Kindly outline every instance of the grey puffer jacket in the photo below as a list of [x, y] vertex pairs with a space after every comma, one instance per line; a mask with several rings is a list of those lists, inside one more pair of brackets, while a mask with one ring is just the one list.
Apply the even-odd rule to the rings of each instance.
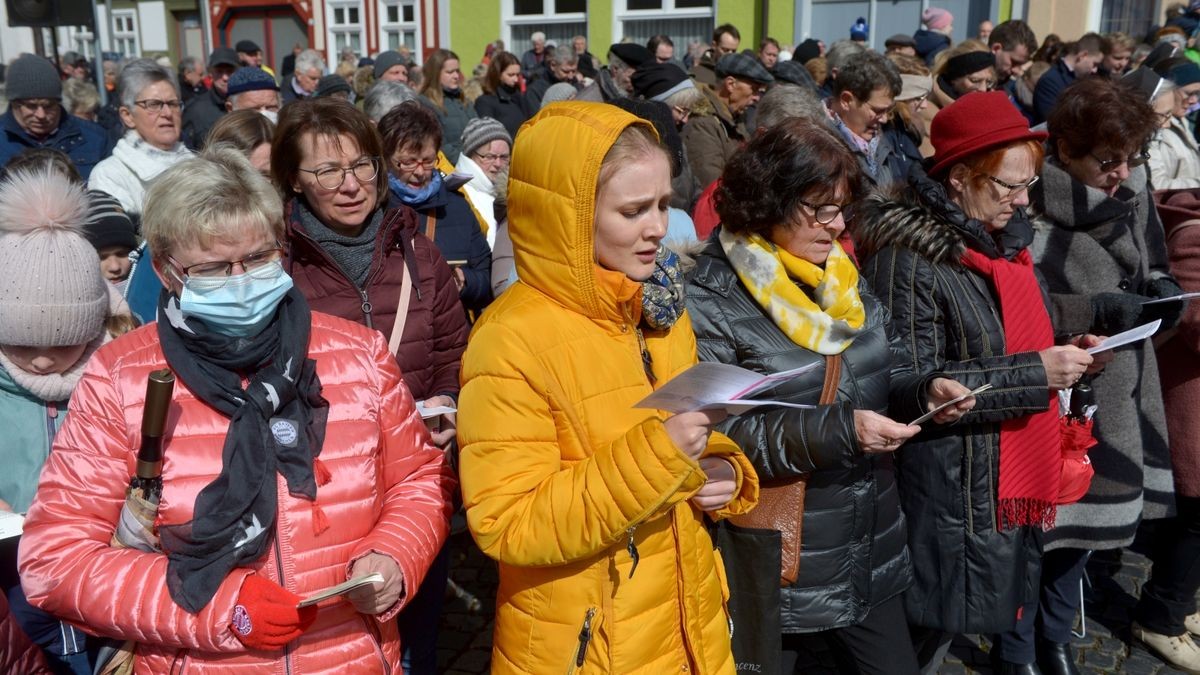
[[912, 190], [892, 199], [878, 194], [864, 201], [854, 234], [863, 274], [892, 315], [892, 325], [904, 343], [912, 365], [935, 369], [973, 389], [990, 382], [992, 389], [976, 397], [976, 407], [951, 426], [928, 425], [897, 452], [897, 472], [914, 569], [914, 583], [905, 596], [906, 611], [912, 624], [952, 633], [990, 633], [1013, 629], [1018, 608], [1031, 593], [1040, 561], [1040, 545], [1032, 527], [997, 531], [1000, 425], [1003, 420], [1046, 410], [1051, 400], [1044, 368], [1037, 352], [1008, 355], [998, 302], [987, 280], [958, 262], [967, 246], [991, 257], [1014, 257], [1032, 241], [1032, 228], [1020, 212], [995, 240], [979, 221], [967, 219], [936, 184], [917, 172]]
[[[866, 316], [865, 326], [842, 356], [842, 373], [836, 403], [809, 410], [763, 407], [726, 420], [718, 427], [735, 441], [751, 459], [763, 484], [808, 474], [799, 575], [795, 584], [781, 590], [781, 627], [783, 633], [805, 633], [856, 625], [872, 608], [900, 594], [911, 582], [912, 574], [891, 454], [865, 455], [858, 446], [853, 415], [855, 409], [872, 410], [902, 420], [912, 420], [923, 411], [925, 384], [932, 375], [916, 375], [898, 340], [889, 338], [886, 310], [860, 285]], [[712, 234], [689, 276], [686, 297], [701, 360], [728, 363], [762, 373], [773, 373], [824, 361], [824, 356], [795, 344], [777, 326], [742, 285], [718, 241], [719, 230]], [[819, 367], [762, 395], [780, 401], [816, 405], [823, 385], [825, 367]], [[738, 559], [761, 559], [777, 567], [750, 572], [778, 580], [778, 553], [765, 550], [758, 556], [737, 555]], [[746, 534], [737, 546], [778, 548], [778, 538]]]

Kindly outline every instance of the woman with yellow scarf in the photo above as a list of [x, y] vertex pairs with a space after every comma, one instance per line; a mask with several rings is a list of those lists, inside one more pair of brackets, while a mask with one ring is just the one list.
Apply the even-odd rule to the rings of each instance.
[[[815, 406], [808, 410], [766, 405], [728, 419], [718, 428], [738, 443], [754, 465], [764, 486], [789, 491], [797, 481], [807, 480], [802, 509], [776, 506], [774, 524], [723, 525], [719, 537], [731, 581], [735, 660], [788, 674], [815, 640], [831, 647], [842, 672], [913, 674], [918, 671], [900, 596], [912, 579], [903, 514], [900, 510], [891, 455], [921, 428], [906, 423], [969, 391], [961, 384], [932, 372], [915, 372], [887, 327], [887, 313], [861, 284], [855, 264], [839, 243], [849, 205], [860, 195], [860, 168], [843, 143], [824, 127], [794, 118], [755, 137], [726, 167], [715, 201], [722, 223], [699, 255], [687, 284], [687, 301], [702, 360], [730, 363], [762, 373], [775, 373], [816, 363], [816, 368], [777, 387], [768, 398]], [[931, 423], [951, 423], [975, 404], [971, 397], [938, 412]], [[788, 575], [786, 550], [796, 527], [802, 532], [797, 571]], [[772, 509], [767, 489], [758, 509]]]

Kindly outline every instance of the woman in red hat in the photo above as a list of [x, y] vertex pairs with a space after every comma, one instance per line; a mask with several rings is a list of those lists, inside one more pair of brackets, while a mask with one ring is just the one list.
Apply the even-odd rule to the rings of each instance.
[[[915, 582], [906, 595], [906, 608], [923, 666], [939, 662], [955, 633], [1002, 633], [1014, 629], [1041, 552], [1035, 534], [1054, 524], [1062, 464], [1058, 414], [1051, 406], [1054, 392], [1072, 386], [1094, 363], [1084, 348], [1095, 340], [1091, 335], [1057, 347], [1050, 317], [1028, 250], [1034, 232], [1025, 214], [1029, 187], [1037, 182], [1043, 158], [1044, 133], [1034, 132], [1001, 91], [966, 95], [940, 111], [931, 124], [931, 139], [935, 149], [928, 175], [914, 166], [908, 191], [898, 196], [876, 195], [866, 200], [854, 229], [865, 277], [892, 312], [892, 328], [902, 336], [914, 366], [937, 370], [973, 389], [989, 383], [993, 388], [976, 396], [976, 405], [953, 427], [928, 427], [896, 454], [902, 508], [908, 521]], [[998, 673], [1035, 673], [1033, 649], [1002, 642], [993, 651]]]

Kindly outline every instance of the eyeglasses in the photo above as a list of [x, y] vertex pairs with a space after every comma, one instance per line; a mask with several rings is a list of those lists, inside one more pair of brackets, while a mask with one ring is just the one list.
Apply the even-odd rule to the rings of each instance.
[[989, 174], [981, 173], [980, 175], [1007, 190], [1007, 193], [1001, 197], [1002, 201], [1014, 198], [1023, 191], [1028, 190], [1040, 180], [1040, 176], [1035, 175], [1027, 181], [1022, 183], [1009, 183]]
[[13, 104], [21, 108], [28, 113], [33, 113], [39, 111], [51, 112], [57, 109], [60, 104], [60, 101], [49, 99], [23, 99], [14, 101]]
[[430, 171], [437, 166], [438, 158], [429, 159], [402, 159], [396, 160], [396, 166], [403, 171], [413, 171], [420, 167]]
[[511, 154], [476, 154], [477, 161], [490, 164], [499, 161], [505, 163], [510, 162]]
[[155, 99], [148, 99], [146, 100], [135, 101], [135, 105], [153, 114], [159, 114], [165, 105], [173, 112], [182, 108], [182, 102], [178, 99], [166, 101]]
[[864, 102], [864, 104], [871, 112], [873, 116], [877, 118], [890, 116], [894, 111], [895, 107], [895, 103], [881, 109]]
[[686, 122], [689, 120], [691, 112], [690, 110], [681, 106], [675, 105], [677, 106], [673, 106], [673, 110], [680, 118], [680, 122]]
[[167, 259], [182, 275], [181, 281], [185, 281], [189, 278], [193, 278], [213, 280], [224, 280], [230, 276], [235, 265], [240, 265], [248, 276], [260, 279], [272, 278], [282, 269], [277, 265], [272, 264], [282, 260], [285, 252], [282, 247], [275, 247], [253, 253], [240, 260], [232, 261], [212, 261], [199, 263], [185, 267], [169, 255]]
[[299, 168], [300, 171], [313, 174], [319, 186], [327, 190], [335, 190], [343, 186], [347, 173], [353, 173], [357, 181], [364, 183], [374, 180], [378, 174], [379, 168], [378, 157], [363, 157], [349, 167], [331, 166], [314, 169]]
[[813, 211], [815, 220], [820, 224], [825, 225], [832, 223], [839, 215], [844, 214], [848, 217], [850, 205], [831, 204], [815, 205], [803, 200], [797, 200], [799, 203]]
[[1123, 159], [1113, 159], [1103, 160], [1093, 154], [1088, 155], [1098, 162], [1100, 170], [1105, 173], [1112, 171], [1124, 164], [1131, 169], [1141, 166], [1147, 163], [1150, 157], [1149, 153], [1144, 150], [1137, 154]]

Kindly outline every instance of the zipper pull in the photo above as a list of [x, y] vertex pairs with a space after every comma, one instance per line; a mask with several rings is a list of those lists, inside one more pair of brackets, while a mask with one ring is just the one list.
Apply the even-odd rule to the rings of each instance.
[[628, 578], [632, 578], [640, 560], [640, 556], [634, 540], [635, 525], [627, 530], [628, 538], [626, 549], [632, 560], [632, 566], [630, 570]]
[[635, 328], [636, 335], [638, 339], [639, 347], [644, 371], [649, 381], [652, 386], [656, 384], [657, 379], [653, 371], [653, 365], [652, 358], [649, 352], [647, 343], [645, 341], [644, 336], [640, 328]]
[[596, 612], [596, 608], [588, 608], [584, 622], [579, 635], [579, 644], [575, 661], [576, 668], [582, 668], [584, 664], [586, 655], [586, 650], [591, 638], [592, 625], [592, 621]]

